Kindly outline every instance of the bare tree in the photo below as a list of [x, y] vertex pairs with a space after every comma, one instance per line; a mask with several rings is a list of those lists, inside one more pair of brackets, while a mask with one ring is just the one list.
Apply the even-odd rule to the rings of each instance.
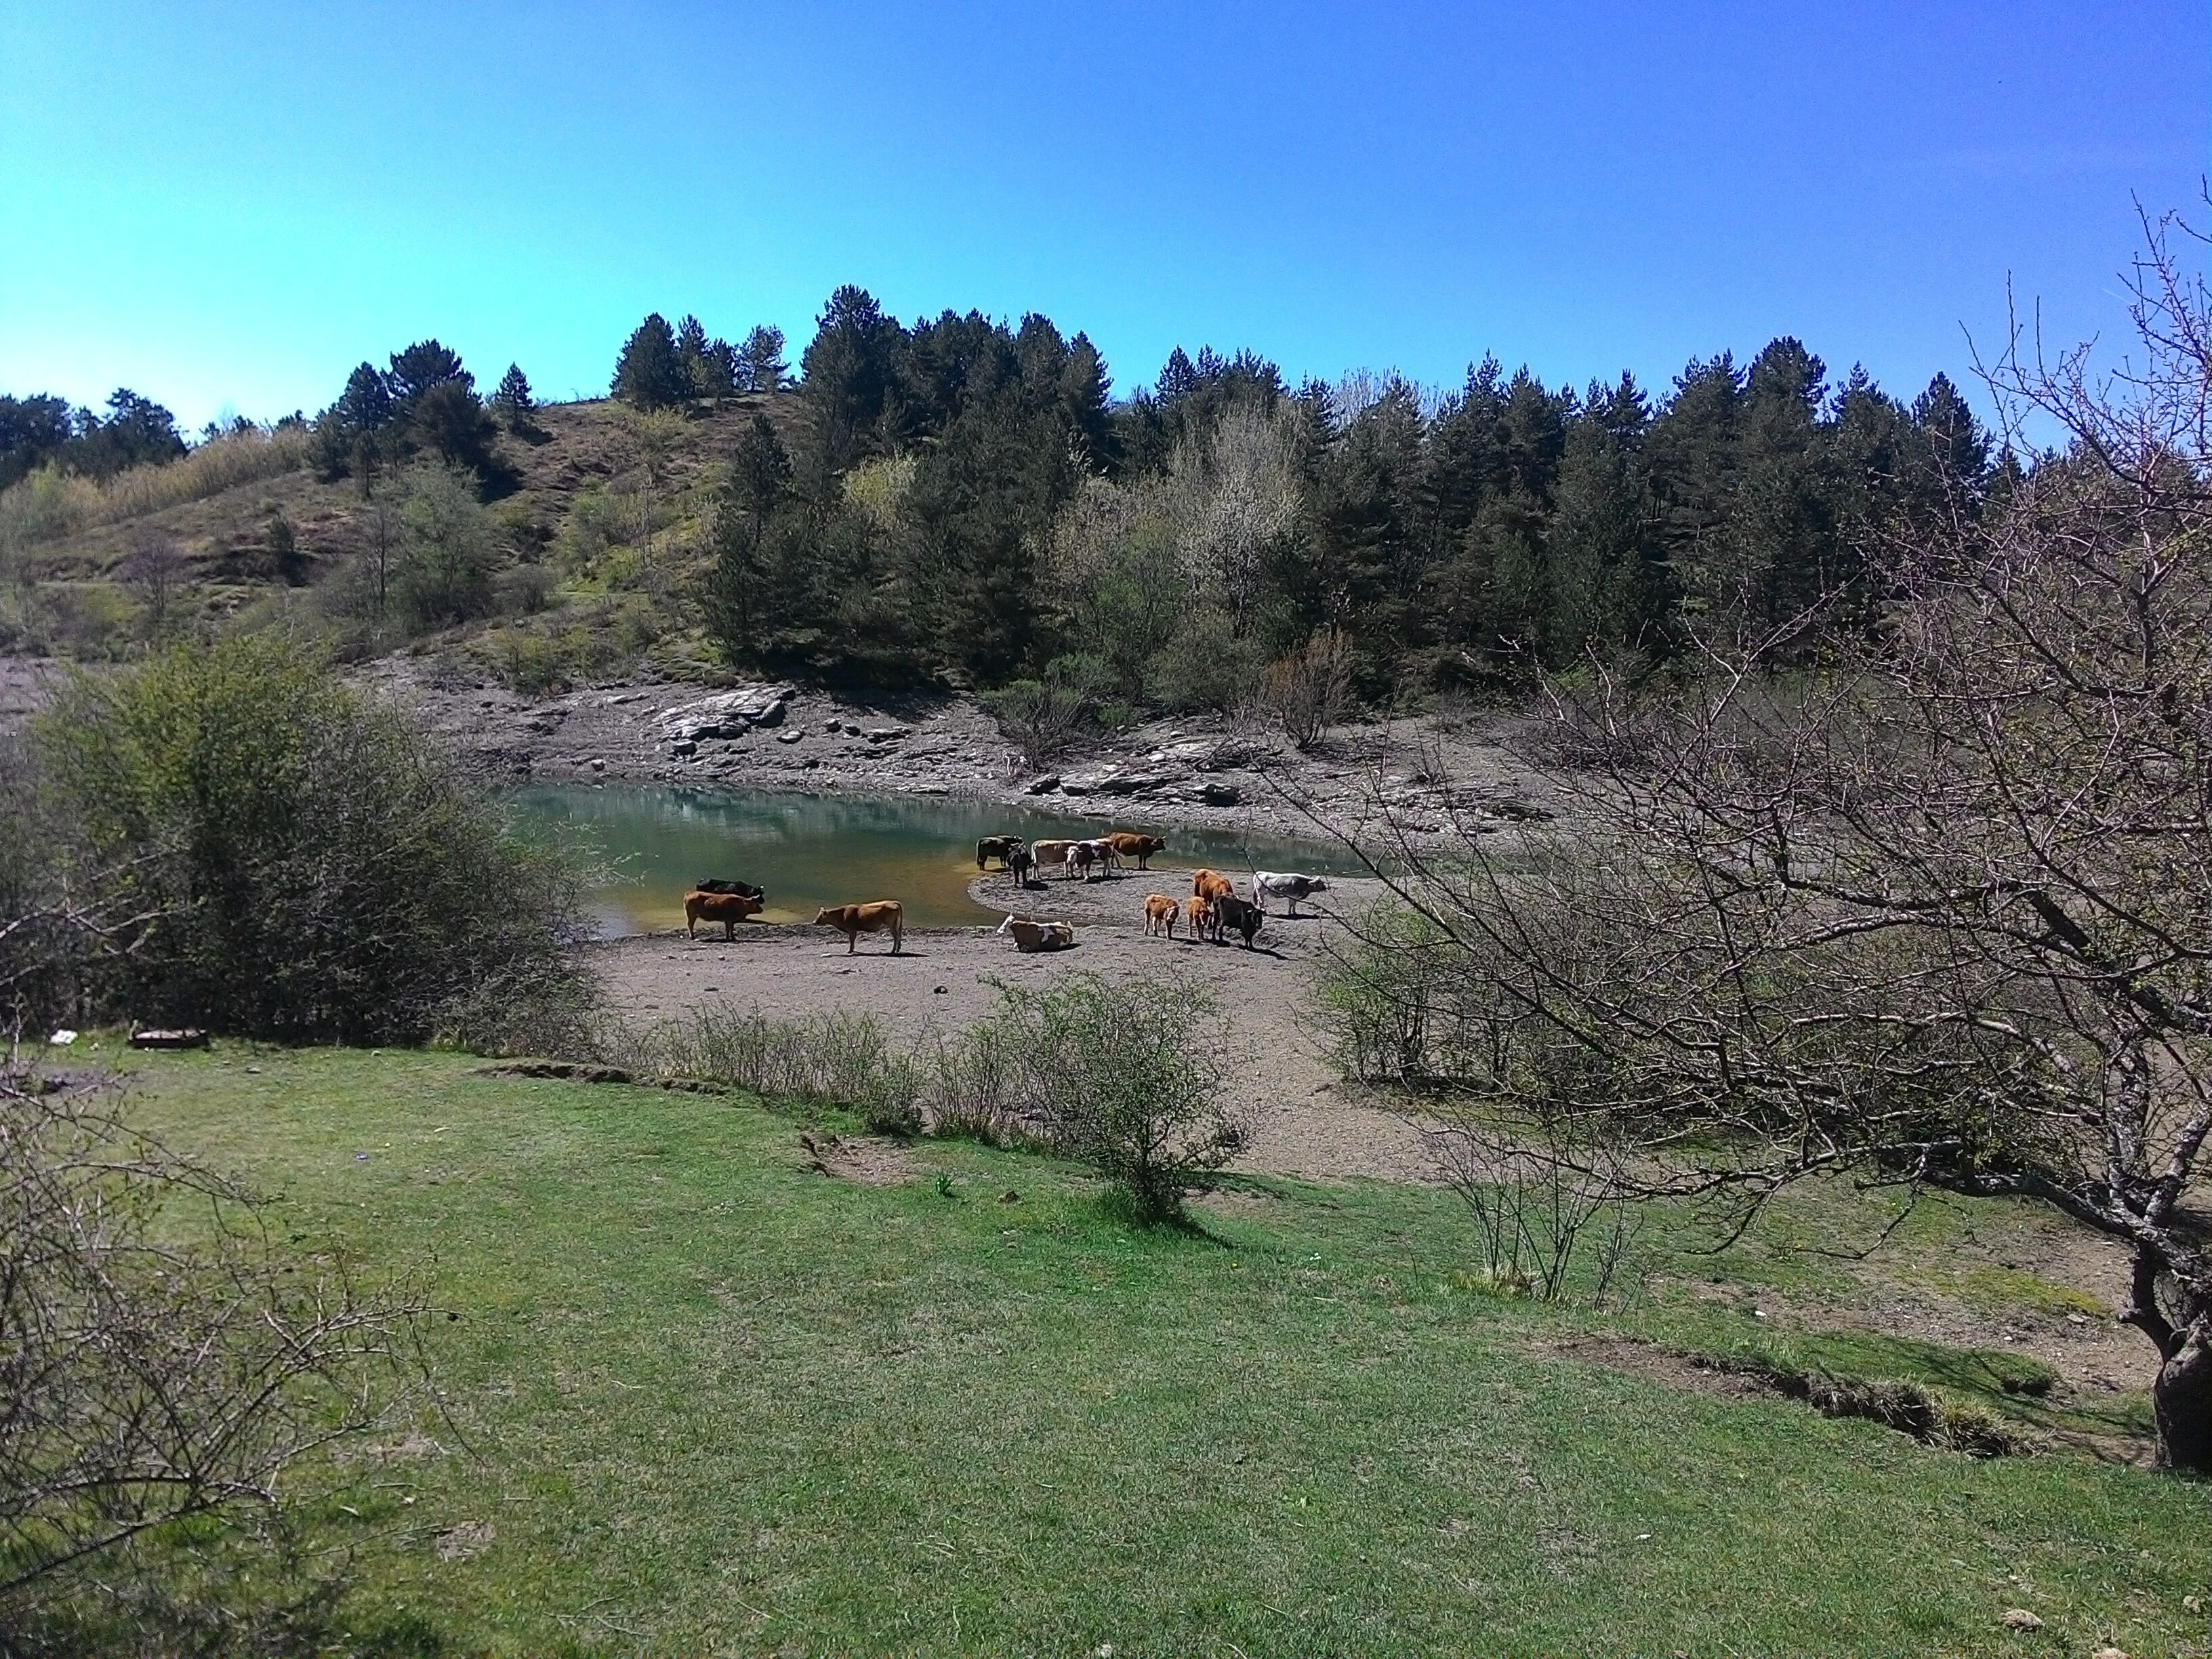
[[1988, 502], [1954, 476], [1948, 512], [1882, 548], [1883, 624], [1814, 670], [1778, 671], [1795, 630], [1711, 646], [1695, 682], [1654, 696], [1597, 676], [1587, 694], [1553, 693], [1550, 756], [1581, 797], [1581, 835], [1533, 837], [1502, 855], [1471, 833], [1443, 860], [1400, 837], [1393, 885], [1446, 947], [1443, 969], [1376, 982], [1418, 1011], [1423, 1065], [1468, 1097], [1576, 1131], [1567, 1144], [1630, 1146], [1642, 1188], [1706, 1202], [1734, 1230], [1791, 1182], [1820, 1172], [2036, 1200], [2126, 1245], [2134, 1261], [2129, 1321], [2156, 1347], [2154, 1407], [2164, 1464], [2212, 1470], [2212, 1255], [2189, 1201], [2212, 1119], [2212, 306], [2181, 267], [2172, 220], [2153, 230], [2136, 279], [2137, 359], [2100, 380], [2080, 351], [2046, 363], [2019, 342], [1989, 373], [2014, 431], [2030, 414], [2055, 423], [2068, 442]]
[[[75, 1569], [178, 1520], [274, 1509], [283, 1474], [311, 1450], [375, 1425], [421, 1373], [413, 1334], [418, 1305], [366, 1297], [338, 1260], [282, 1261], [252, 1196], [132, 1131], [121, 1119], [114, 1091], [0, 1067], [0, 1608], [21, 1609]], [[179, 1243], [179, 1221], [196, 1206], [208, 1220], [199, 1244]]]
[[1341, 717], [1351, 690], [1351, 662], [1348, 641], [1340, 629], [1319, 629], [1301, 647], [1266, 667], [1258, 692], [1261, 712], [1277, 724], [1300, 750], [1312, 750]]
[[165, 630], [171, 603], [185, 574], [189, 562], [175, 538], [161, 530], [149, 530], [138, 535], [118, 570], [125, 584], [136, 592], [144, 608], [147, 637], [158, 640]]

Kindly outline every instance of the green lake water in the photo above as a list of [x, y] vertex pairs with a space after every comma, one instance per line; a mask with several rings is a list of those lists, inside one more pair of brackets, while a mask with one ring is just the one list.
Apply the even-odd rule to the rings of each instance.
[[699, 878], [746, 880], [767, 890], [763, 921], [809, 922], [819, 906], [886, 898], [902, 901], [909, 926], [975, 926], [999, 915], [971, 902], [965, 890], [975, 874], [975, 842], [985, 835], [1086, 838], [1121, 828], [1166, 834], [1170, 850], [1149, 860], [1152, 869], [1187, 870], [1207, 864], [1238, 875], [1253, 867], [1338, 875], [1364, 872], [1340, 848], [1280, 836], [1192, 830], [1148, 823], [1139, 811], [1110, 820], [939, 797], [805, 795], [775, 791], [611, 785], [527, 787], [512, 797], [526, 821], [574, 841], [610, 872], [592, 897], [604, 931], [612, 936], [683, 923], [682, 895]]

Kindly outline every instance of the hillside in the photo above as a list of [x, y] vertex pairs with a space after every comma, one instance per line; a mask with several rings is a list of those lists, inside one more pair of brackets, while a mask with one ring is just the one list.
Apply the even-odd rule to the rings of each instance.
[[[645, 416], [610, 399], [542, 406], [531, 438], [502, 434], [498, 451], [513, 479], [483, 492], [494, 567], [492, 614], [457, 628], [433, 630], [424, 641], [434, 655], [464, 655], [510, 683], [540, 690], [574, 672], [617, 672], [658, 646], [678, 672], [702, 667], [683, 592], [706, 553], [715, 495], [724, 480], [723, 454], [757, 411], [788, 428], [796, 401], [787, 397], [744, 397], [677, 414]], [[279, 621], [331, 629], [346, 655], [366, 655], [412, 642], [405, 628], [363, 617], [348, 587], [374, 568], [381, 537], [388, 561], [401, 538], [411, 474], [383, 475], [366, 491], [358, 478], [323, 479], [295, 442], [295, 465], [141, 512], [131, 491], [176, 495], [195, 488], [191, 460], [81, 491], [70, 510], [93, 521], [55, 537], [24, 533], [23, 485], [9, 491], [0, 515], [0, 569], [9, 579], [0, 603], [0, 647], [34, 653], [108, 660], [131, 655], [155, 635]], [[249, 458], [231, 470], [250, 473], [288, 459], [283, 453]], [[294, 551], [282, 553], [278, 522], [289, 528]], [[167, 544], [173, 555], [149, 559], [145, 550]]]

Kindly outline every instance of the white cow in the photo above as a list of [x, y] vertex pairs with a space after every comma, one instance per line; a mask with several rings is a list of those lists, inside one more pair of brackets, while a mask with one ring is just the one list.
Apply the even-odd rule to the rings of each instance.
[[1296, 917], [1297, 901], [1329, 890], [1324, 878], [1303, 874], [1255, 872], [1253, 881], [1254, 897], [1264, 911], [1270, 898], [1281, 898], [1288, 903], [1287, 915]]
[[1024, 953], [1070, 948], [1075, 944], [1075, 931], [1073, 924], [1063, 921], [1034, 921], [1007, 915], [997, 932], [1012, 936], [1018, 951]]

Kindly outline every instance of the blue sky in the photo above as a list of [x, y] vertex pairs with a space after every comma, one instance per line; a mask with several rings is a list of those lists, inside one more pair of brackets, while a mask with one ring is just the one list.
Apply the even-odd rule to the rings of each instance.
[[1905, 392], [2002, 337], [2008, 280], [2060, 341], [2124, 328], [2118, 273], [2138, 243], [2134, 200], [2157, 210], [2196, 203], [2212, 131], [2212, 18], [2200, 3], [1460, 5], [1001, 6], [48, 4], [17, 0], [0, 11], [0, 389], [96, 401], [126, 383], [198, 425], [224, 406], [261, 417], [328, 403], [354, 363], [435, 334], [490, 382], [512, 358], [546, 397], [600, 393], [622, 337], [646, 311], [695, 312], [717, 333], [776, 321], [799, 350], [830, 288], [856, 281], [898, 313], [1041, 311], [1098, 343], [1121, 391], [1152, 380], [1173, 345], [1258, 349], [1297, 378], [1394, 367], [1423, 382], [1455, 382], [1486, 350], [1559, 384], [1632, 370], [1662, 388], [1686, 360], [1795, 332], [1840, 373], [1854, 361]]

